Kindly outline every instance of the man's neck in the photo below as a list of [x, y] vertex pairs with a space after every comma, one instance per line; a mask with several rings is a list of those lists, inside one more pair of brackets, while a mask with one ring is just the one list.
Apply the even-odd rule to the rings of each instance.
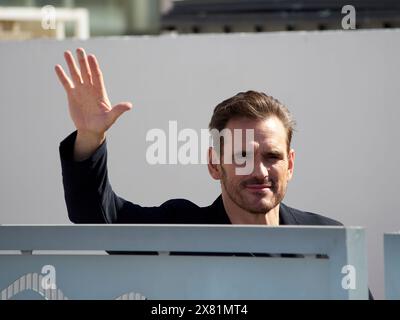
[[259, 224], [275, 226], [279, 226], [279, 204], [268, 212], [264, 213], [257, 214], [249, 212], [236, 205], [227, 195], [222, 194], [222, 198], [224, 207], [227, 214], [232, 224]]

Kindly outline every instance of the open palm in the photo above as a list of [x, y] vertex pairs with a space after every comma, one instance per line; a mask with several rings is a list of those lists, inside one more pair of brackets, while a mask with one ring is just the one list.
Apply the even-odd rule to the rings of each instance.
[[86, 56], [84, 49], [78, 47], [77, 52], [80, 70], [78, 67], [71, 52], [67, 51], [64, 55], [66, 61], [70, 72], [70, 79], [60, 65], [55, 65], [55, 71], [67, 94], [68, 98], [69, 112], [77, 130], [83, 132], [97, 134], [104, 134], [112, 125], [122, 113], [131, 109], [132, 105], [128, 102], [123, 102], [112, 107], [107, 94], [102, 73], [96, 58], [94, 55]]

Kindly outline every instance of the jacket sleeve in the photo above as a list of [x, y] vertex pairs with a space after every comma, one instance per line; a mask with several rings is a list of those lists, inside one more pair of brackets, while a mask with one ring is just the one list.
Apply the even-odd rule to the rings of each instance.
[[108, 179], [107, 166], [107, 156], [106, 141], [87, 159], [83, 161], [73, 161], [73, 150], [77, 132], [72, 133], [60, 143], [59, 150], [61, 161], [63, 188], [69, 219], [74, 223], [175, 223], [170, 215], [167, 202], [158, 207], [143, 207], [125, 200], [114, 193]]

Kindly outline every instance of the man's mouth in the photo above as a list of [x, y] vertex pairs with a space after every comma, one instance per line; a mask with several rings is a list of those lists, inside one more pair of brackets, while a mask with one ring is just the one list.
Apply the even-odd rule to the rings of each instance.
[[246, 187], [247, 188], [251, 190], [259, 191], [271, 189], [272, 187], [272, 183], [267, 183], [269, 184], [247, 184]]

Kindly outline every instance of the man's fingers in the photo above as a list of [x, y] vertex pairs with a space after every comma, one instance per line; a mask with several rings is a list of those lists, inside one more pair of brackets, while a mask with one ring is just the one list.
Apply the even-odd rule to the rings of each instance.
[[84, 83], [92, 84], [91, 76], [91, 73], [86, 54], [83, 48], [79, 48], [76, 50], [77, 54], [79, 63], [80, 66], [82, 79]]
[[56, 65], [55, 68], [56, 73], [60, 81], [64, 88], [67, 92], [71, 89], [73, 88], [73, 84], [66, 74], [63, 69], [60, 65]]
[[82, 79], [80, 73], [80, 72], [70, 51], [66, 51], [64, 54], [65, 59], [67, 63], [71, 77], [74, 83], [76, 84], [80, 84], [82, 83]]
[[92, 76], [92, 79], [93, 85], [99, 89], [104, 93], [105, 93], [105, 88], [103, 78], [103, 76], [97, 60], [95, 56], [91, 54], [91, 55], [88, 56], [88, 60]]

